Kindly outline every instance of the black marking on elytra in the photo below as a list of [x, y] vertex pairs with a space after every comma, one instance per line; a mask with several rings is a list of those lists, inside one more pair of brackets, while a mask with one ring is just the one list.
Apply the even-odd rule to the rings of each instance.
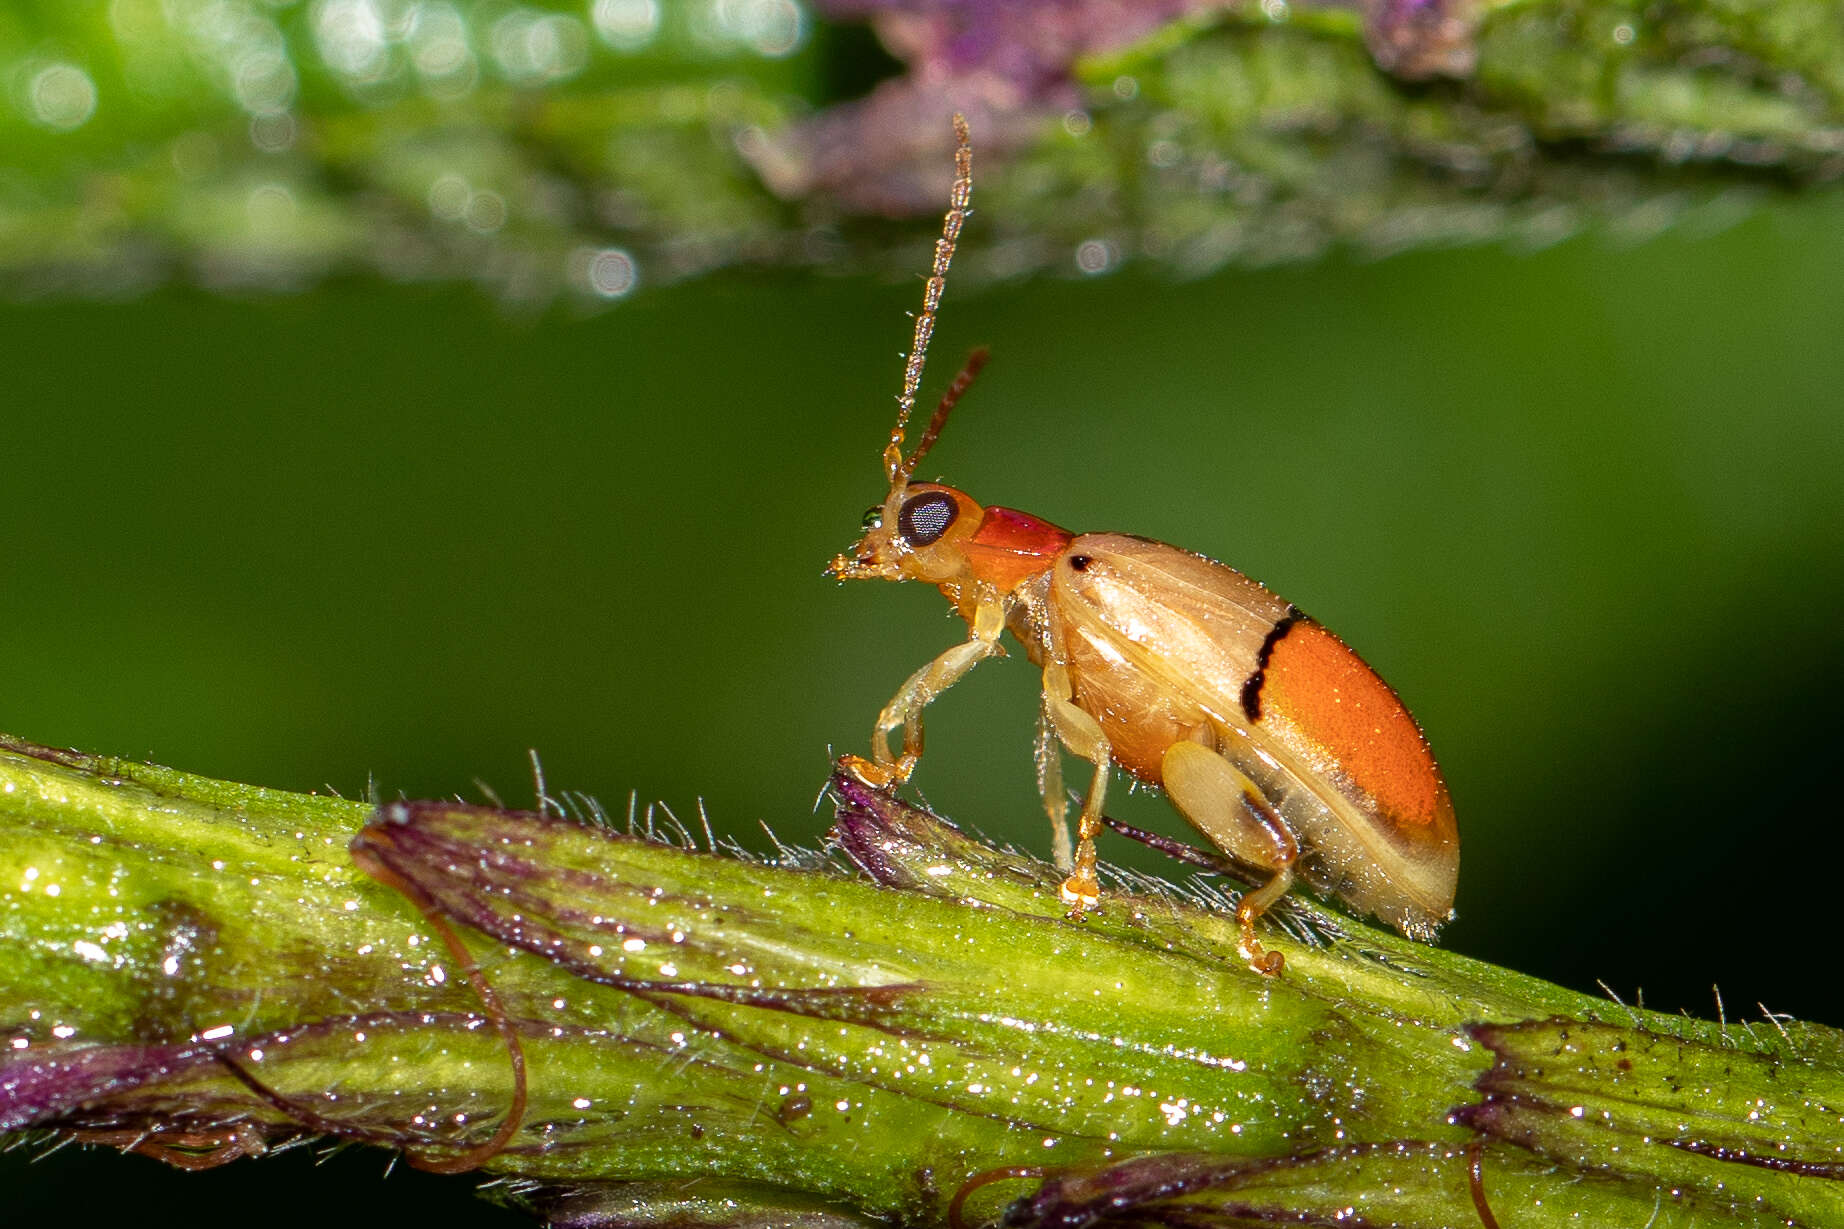
[[1266, 670], [1275, 647], [1305, 616], [1298, 608], [1290, 605], [1286, 613], [1273, 624], [1258, 650], [1255, 668], [1243, 685], [1240, 698], [1243, 710], [1250, 721], [1258, 721], [1261, 716], [1261, 695], [1265, 682]]

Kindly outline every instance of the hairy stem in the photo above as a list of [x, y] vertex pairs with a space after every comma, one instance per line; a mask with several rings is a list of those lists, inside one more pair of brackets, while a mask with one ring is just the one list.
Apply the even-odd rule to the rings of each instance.
[[[53, 1132], [201, 1167], [319, 1134], [393, 1147], [439, 1165], [505, 1129], [516, 1090], [505, 1032], [515, 1030], [529, 1069], [529, 1107], [486, 1171], [526, 1179], [523, 1195], [557, 1225], [893, 1221], [1019, 1223], [1155, 1222], [1460, 1225], [1837, 1223], [1844, 1210], [1835, 1108], [1844, 1102], [1844, 1038], [1830, 1029], [1778, 1021], [1728, 1026], [1627, 1009], [1375, 930], [1300, 899], [1263, 940], [1287, 956], [1280, 978], [1255, 975], [1236, 955], [1236, 925], [1212, 890], [1117, 889], [1079, 923], [1065, 917], [1051, 867], [974, 842], [944, 821], [840, 777], [835, 859], [796, 854], [768, 864], [569, 819], [440, 803], [365, 804], [244, 787], [6, 740], [0, 767], [0, 1130]], [[460, 930], [505, 1016], [492, 1020], [428, 917]], [[357, 869], [348, 846], [403, 892]]]

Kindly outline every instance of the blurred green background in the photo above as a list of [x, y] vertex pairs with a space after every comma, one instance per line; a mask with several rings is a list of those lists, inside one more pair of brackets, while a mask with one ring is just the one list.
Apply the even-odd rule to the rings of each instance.
[[[1079, 528], [1134, 531], [1216, 556], [1258, 577], [1337, 630], [1398, 687], [1427, 730], [1455, 793], [1464, 843], [1454, 949], [1558, 981], [1703, 1015], [1759, 1018], [1759, 1006], [1844, 1025], [1836, 958], [1844, 576], [1844, 204], [1834, 194], [1770, 200], [1728, 229], [1626, 242], [1596, 230], [1536, 251], [1490, 246], [1169, 279], [1148, 268], [950, 287], [925, 401], [976, 343], [995, 357], [926, 468], [981, 497]], [[532, 802], [528, 748], [540, 753], [551, 790], [666, 807], [753, 847], [821, 841], [830, 816], [814, 804], [834, 751], [863, 751], [874, 714], [909, 671], [965, 633], [934, 591], [820, 579], [881, 491], [878, 462], [918, 288], [913, 279], [733, 271], [641, 290], [607, 311], [517, 311], [470, 288], [336, 277], [300, 294], [238, 297], [165, 286], [114, 302], [53, 295], [0, 305], [7, 425], [0, 450], [9, 521], [0, 574], [0, 727], [20, 735], [288, 789]], [[165, 1200], [190, 1223], [516, 1219], [468, 1199], [466, 1181], [377, 1175], [386, 1159], [358, 1152], [316, 1172], [305, 1153], [194, 1176], [111, 1154], [0, 1160], [15, 1215], [76, 1225], [118, 1220]], [[920, 793], [963, 826], [1047, 852], [1030, 762], [1036, 679], [1022, 659], [985, 665], [932, 709]], [[1177, 836], [1182, 829], [1161, 800], [1119, 791], [1111, 812]], [[1115, 839], [1103, 857], [1155, 870], [1157, 861]]]

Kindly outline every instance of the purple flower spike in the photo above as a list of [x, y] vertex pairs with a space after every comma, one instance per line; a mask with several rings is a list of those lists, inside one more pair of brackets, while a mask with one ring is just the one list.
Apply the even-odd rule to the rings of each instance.
[[1366, 44], [1377, 66], [1403, 79], [1419, 80], [1437, 77], [1465, 78], [1471, 76], [1477, 65], [1478, 52], [1474, 37], [1477, 25], [1476, 0], [1362, 0]]
[[891, 53], [908, 64], [906, 75], [883, 83], [866, 98], [834, 107], [750, 152], [760, 174], [780, 196], [797, 197], [821, 191], [864, 211], [897, 216], [936, 212], [948, 189], [949, 116], [958, 110], [968, 117], [983, 157], [1033, 145], [1046, 119], [1084, 104], [1074, 73], [1082, 60], [1127, 48], [1173, 20], [1230, 5], [1225, 0], [828, 0], [819, 8], [837, 18], [868, 18]]

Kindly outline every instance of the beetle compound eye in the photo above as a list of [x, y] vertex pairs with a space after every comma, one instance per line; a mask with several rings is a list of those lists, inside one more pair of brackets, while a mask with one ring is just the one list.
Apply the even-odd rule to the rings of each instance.
[[954, 499], [937, 491], [913, 497], [904, 503], [899, 514], [899, 533], [910, 546], [919, 547], [931, 545], [940, 540], [956, 518], [958, 511]]
[[866, 531], [874, 530], [882, 526], [883, 505], [872, 505], [864, 514], [861, 523], [861, 528]]

